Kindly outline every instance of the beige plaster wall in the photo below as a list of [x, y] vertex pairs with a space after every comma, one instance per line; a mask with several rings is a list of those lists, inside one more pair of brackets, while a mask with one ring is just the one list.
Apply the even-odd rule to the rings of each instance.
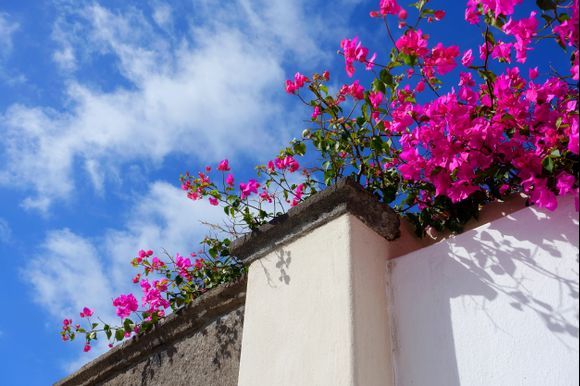
[[392, 378], [390, 356], [389, 330], [387, 323], [384, 260], [387, 242], [354, 217], [347, 214], [341, 216], [252, 263], [249, 270], [239, 382], [240, 386], [279, 385], [334, 385], [389, 385]]

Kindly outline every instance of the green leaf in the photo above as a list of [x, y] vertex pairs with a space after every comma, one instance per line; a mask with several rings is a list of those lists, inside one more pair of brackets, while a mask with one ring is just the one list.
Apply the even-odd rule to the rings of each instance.
[[131, 319], [127, 318], [128, 319], [125, 319], [123, 324], [125, 332], [131, 332], [133, 329], [134, 323]]
[[390, 87], [392, 87], [394, 83], [393, 82], [393, 77], [389, 70], [385, 68], [380, 71], [380, 78], [382, 82], [386, 85]]
[[542, 162], [544, 169], [551, 173], [552, 171], [553, 173], [554, 166], [554, 162], [552, 158], [550, 157], [546, 157]]
[[374, 79], [372, 83], [372, 87], [373, 91], [380, 91], [383, 93], [387, 92], [386, 91], [386, 88], [384, 83], [380, 80], [378, 79]]
[[118, 341], [122, 341], [124, 338], [124, 330], [122, 329], [117, 329], [115, 332], [115, 339]]
[[306, 146], [303, 142], [299, 141], [293, 144], [293, 149], [296, 154], [299, 155], [303, 156], [306, 152]]

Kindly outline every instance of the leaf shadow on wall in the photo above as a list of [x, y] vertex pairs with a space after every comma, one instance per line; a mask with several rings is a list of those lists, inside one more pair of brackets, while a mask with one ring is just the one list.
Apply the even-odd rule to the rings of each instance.
[[[483, 317], [491, 323], [490, 331], [496, 331], [493, 337], [503, 344], [510, 344], [517, 352], [519, 343], [512, 335], [514, 331], [509, 322], [512, 317], [537, 323], [537, 317], [545, 327], [571, 354], [574, 350], [570, 342], [578, 338], [578, 249], [570, 248], [570, 244], [578, 246], [578, 214], [564, 209], [555, 213], [526, 209], [428, 247], [389, 262], [393, 323], [398, 384], [409, 384], [443, 386], [458, 386], [465, 382], [465, 374], [460, 374], [456, 349], [458, 333], [452, 328], [473, 329], [474, 325], [466, 325], [461, 312], [471, 313], [466, 319]], [[497, 310], [506, 310], [504, 306], [517, 312], [507, 317]], [[516, 315], [520, 312], [526, 314], [525, 320]], [[462, 330], [462, 345], [465, 345], [465, 334]], [[480, 355], [476, 346], [472, 355]], [[481, 368], [481, 373], [495, 370]]]

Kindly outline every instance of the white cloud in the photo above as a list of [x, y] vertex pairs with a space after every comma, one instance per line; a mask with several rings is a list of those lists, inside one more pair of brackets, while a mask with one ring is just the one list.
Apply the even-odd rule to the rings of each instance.
[[[306, 2], [289, 3], [283, 0], [233, 3], [237, 12], [229, 12], [212, 0], [204, 0], [195, 6], [196, 16], [209, 22], [203, 25], [192, 22], [191, 31], [179, 38], [160, 33], [139, 9], [128, 7], [123, 12], [110, 10], [99, 5], [91, 5], [76, 11], [76, 18], [69, 30], [61, 17], [55, 24], [53, 38], [61, 43], [53, 58], [65, 69], [73, 70], [97, 55], [113, 55], [118, 71], [132, 85], [104, 91], [93, 83], [83, 83], [71, 74], [66, 87], [66, 109], [57, 111], [40, 106], [13, 105], [0, 115], [0, 125], [5, 133], [1, 139], [0, 159], [6, 166], [0, 173], [0, 185], [19, 187], [29, 193], [22, 206], [29, 209], [48, 210], [55, 199], [69, 199], [77, 183], [75, 176], [86, 172], [97, 192], [102, 192], [107, 181], [106, 174], [123, 175], [114, 171], [136, 161], [156, 166], [171, 154], [186, 154], [197, 160], [212, 161], [227, 156], [234, 158], [243, 154], [259, 158], [269, 156], [292, 122], [284, 108], [289, 99], [280, 92], [285, 76], [283, 65], [288, 56], [314, 66], [320, 58], [321, 27]], [[158, 23], [169, 22], [170, 12], [165, 4], [157, 1], [153, 17]], [[326, 24], [329, 31], [336, 24]], [[85, 166], [76, 171], [75, 165]]]
[[173, 30], [173, 9], [167, 4], [157, 1], [152, 4], [153, 8], [153, 18], [159, 27], [170, 31]]
[[13, 35], [19, 28], [19, 24], [15, 21], [11, 20], [11, 16], [6, 13], [0, 12], [0, 56], [4, 57], [8, 56], [11, 52], [13, 48]]
[[23, 278], [31, 283], [35, 293], [34, 300], [43, 306], [53, 315], [61, 319], [65, 317], [76, 316], [81, 309], [87, 305], [99, 310], [106, 309], [112, 295], [111, 281], [105, 274], [105, 262], [100, 259], [96, 248], [87, 240], [67, 229], [50, 232], [42, 246], [38, 256], [34, 257], [22, 272]]
[[12, 232], [11, 228], [9, 224], [5, 219], [1, 218], [0, 219], [0, 244], [5, 243], [9, 243], [12, 238]]

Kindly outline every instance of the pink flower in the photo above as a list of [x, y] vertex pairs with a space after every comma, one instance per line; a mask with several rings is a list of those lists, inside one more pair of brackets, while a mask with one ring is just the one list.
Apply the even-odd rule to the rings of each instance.
[[502, 59], [506, 61], [507, 63], [511, 63], [511, 50], [514, 44], [510, 43], [506, 43], [499, 41], [494, 47], [492, 51], [491, 56], [493, 59]]
[[395, 44], [398, 50], [399, 50], [405, 54], [410, 55], [421, 57], [425, 56], [428, 52], [427, 46], [428, 44], [427, 39], [427, 35], [423, 35], [422, 30], [408, 30], [405, 34], [398, 39]]
[[80, 318], [89, 317], [93, 315], [93, 311], [87, 307], [84, 307], [81, 313], [80, 314]]
[[180, 275], [184, 277], [188, 276], [188, 272], [187, 271], [192, 265], [191, 260], [178, 254], [176, 256], [175, 264], [179, 271]]
[[534, 67], [529, 69], [529, 76], [530, 80], [535, 80], [538, 76], [539, 72], [538, 67]]
[[144, 294], [142, 301], [142, 306], [149, 306], [148, 312], [156, 311], [161, 308], [168, 308], [170, 305], [169, 301], [163, 297], [163, 293], [167, 290], [168, 279], [155, 280], [152, 285], [145, 279], [141, 281], [140, 285]]
[[537, 34], [538, 22], [535, 16], [537, 12], [532, 11], [529, 18], [516, 21], [510, 18], [508, 22], [502, 28], [507, 35], [511, 35], [516, 38], [516, 42], [514, 45], [516, 52], [516, 58], [518, 62], [523, 63], [527, 60], [527, 51], [530, 50], [529, 46], [533, 37]]
[[312, 120], [316, 120], [321, 114], [322, 113], [320, 108], [319, 106], [315, 106], [314, 110], [312, 114]]
[[456, 67], [456, 63], [455, 59], [459, 54], [459, 48], [456, 46], [445, 47], [439, 42], [433, 49], [430, 57], [426, 58], [426, 67], [434, 67], [440, 75], [444, 75], [451, 71]]
[[282, 170], [286, 170], [286, 169], [293, 173], [297, 171], [300, 167], [299, 163], [291, 156], [287, 156], [282, 158], [278, 158], [274, 161], [274, 165], [279, 169]]
[[422, 80], [418, 82], [415, 88], [416, 92], [418, 92], [419, 93], [424, 91], [425, 87], [425, 82]]
[[286, 82], [286, 89], [287, 93], [293, 94], [305, 85], [305, 83], [310, 82], [310, 80], [305, 76], [297, 72], [294, 77], [294, 81], [288, 80]]
[[496, 17], [501, 15], [508, 16], [514, 13], [515, 7], [518, 4], [522, 3], [523, 0], [477, 0], [482, 4], [485, 11], [493, 11]]
[[369, 99], [374, 110], [377, 110], [382, 101], [384, 96], [382, 92], [378, 91], [371, 91], [369, 94]]
[[273, 196], [269, 194], [265, 187], [259, 195], [262, 200], [271, 203], [273, 202]]
[[299, 184], [294, 191], [294, 196], [291, 206], [296, 206], [302, 200], [305, 186], [304, 184]]
[[559, 190], [559, 195], [564, 195], [572, 191], [573, 191], [574, 185], [576, 182], [576, 177], [566, 172], [561, 172], [557, 177], [557, 182], [556, 186]]
[[305, 83], [309, 82], [309, 79], [305, 76], [304, 75], [297, 72], [294, 77], [296, 86], [299, 88], [303, 87], [305, 84]]
[[201, 270], [203, 268], [204, 260], [205, 259], [198, 258], [200, 259], [196, 259], [194, 266], [196, 270]]
[[241, 194], [241, 198], [244, 199], [248, 197], [253, 193], [257, 193], [257, 190], [260, 186], [260, 184], [256, 181], [252, 179], [247, 182], [249, 183], [241, 183], [240, 186]]
[[151, 264], [151, 268], [154, 270], [158, 270], [165, 267], [165, 263], [157, 257], [153, 257]]
[[132, 293], [127, 295], [123, 294], [113, 300], [113, 306], [117, 307], [116, 313], [119, 317], [124, 318], [128, 317], [131, 313], [137, 311], [138, 307], [138, 303], [136, 299]]
[[234, 185], [234, 176], [231, 174], [229, 174], [226, 178], [225, 182], [226, 182], [227, 185], [232, 186]]
[[355, 100], [360, 100], [364, 99], [364, 87], [360, 85], [359, 81], [357, 80], [350, 85], [344, 85], [341, 89], [339, 93], [341, 95], [348, 95], [352, 96]]
[[572, 79], [577, 81], [580, 80], [580, 53], [577, 49], [576, 51], [573, 55], [573, 62], [570, 72], [571, 70]]
[[401, 9], [402, 8], [398, 5], [396, 0], [381, 0], [380, 3], [380, 13], [384, 16], [391, 14], [393, 15], [398, 14]]
[[398, 18], [401, 20], [406, 20], [408, 16], [408, 12], [404, 9], [401, 9], [398, 14]]
[[220, 171], [229, 171], [231, 170], [229, 165], [229, 161], [227, 159], [223, 159], [219, 164], [217, 169]]
[[298, 89], [293, 81], [289, 80], [286, 80], [286, 84], [285, 88], [287, 93], [292, 94], [294, 94]]
[[468, 67], [472, 65], [473, 61], [473, 52], [470, 48], [469, 50], [465, 52], [462, 58], [462, 64], [466, 67]]
[[471, 24], [475, 24], [479, 23], [480, 13], [478, 9], [479, 0], [468, 0], [468, 1], [465, 13], [465, 20]]
[[209, 197], [209, 201], [210, 205], [214, 206], [218, 206], [219, 204], [219, 203], [218, 199], [212, 196], [213, 197]]
[[362, 46], [362, 43], [358, 41], [358, 37], [354, 37], [353, 39], [343, 39], [341, 42], [341, 46], [345, 59], [346, 72], [349, 77], [353, 76], [355, 71], [353, 63], [356, 61], [367, 64], [366, 65], [367, 70], [372, 69], [374, 65], [374, 61], [376, 57], [376, 53], [370, 58], [367, 59], [368, 52], [367, 48]]
[[86, 343], [83, 349], [84, 352], [88, 352], [92, 349], [91, 348], [90, 344], [87, 343], [87, 345]]
[[381, 0], [380, 3], [379, 8], [381, 8], [377, 11], [374, 11], [370, 12], [370, 16], [373, 17], [385, 16], [391, 14], [391, 15], [395, 15], [399, 13], [403, 9], [398, 5], [396, 0]]
[[443, 19], [445, 17], [446, 13], [444, 10], [438, 10], [434, 12], [434, 16], [437, 21], [439, 21]]
[[553, 212], [558, 206], [556, 195], [544, 185], [539, 185], [541, 186], [536, 186], [532, 192], [530, 197], [530, 201], [539, 207], [543, 207]]
[[[579, 39], [578, 24], [578, 15], [573, 15], [573, 19], [565, 21], [553, 28], [553, 32], [558, 35], [563, 45], [573, 46], [578, 43]], [[574, 12], [578, 12], [577, 10]]]

